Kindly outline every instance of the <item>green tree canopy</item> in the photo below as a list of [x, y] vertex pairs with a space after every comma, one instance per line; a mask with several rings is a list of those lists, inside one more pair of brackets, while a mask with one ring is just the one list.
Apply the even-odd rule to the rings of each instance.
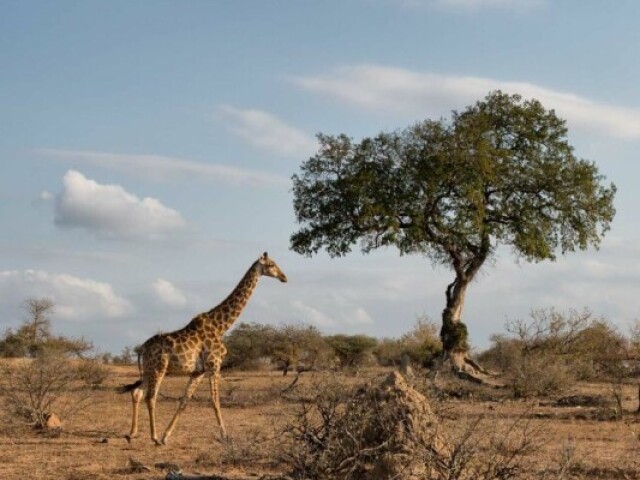
[[468, 349], [466, 327], [460, 319], [466, 288], [487, 259], [494, 255], [499, 245], [510, 245], [517, 256], [527, 261], [555, 260], [558, 254], [598, 245], [613, 218], [615, 185], [607, 185], [593, 162], [577, 158], [568, 142], [565, 122], [535, 100], [527, 100], [497, 91], [461, 112], [453, 112], [451, 120], [426, 120], [400, 131], [384, 133], [356, 142], [346, 135], [319, 135], [319, 152], [301, 165], [301, 173], [293, 176], [294, 208], [300, 229], [291, 236], [291, 249], [302, 254], [313, 255], [323, 248], [332, 256], [346, 255], [357, 243], [365, 253], [380, 247], [395, 246], [401, 254], [419, 254], [453, 269], [456, 278], [447, 288], [441, 335], [445, 352], [458, 354], [453, 362], [462, 369]]
[[375, 338], [364, 335], [349, 335], [340, 334], [327, 337], [326, 340], [328, 344], [333, 350], [340, 362], [340, 367], [353, 367], [359, 365], [368, 353], [371, 353], [378, 343]]

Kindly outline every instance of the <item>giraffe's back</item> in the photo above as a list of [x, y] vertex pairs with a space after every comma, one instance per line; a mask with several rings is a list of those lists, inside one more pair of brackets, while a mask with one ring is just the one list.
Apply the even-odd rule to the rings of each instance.
[[182, 330], [170, 333], [157, 335], [145, 343], [143, 353], [143, 369], [146, 371], [162, 371], [169, 374], [189, 374], [195, 372], [198, 366], [198, 360], [204, 346], [195, 331]]

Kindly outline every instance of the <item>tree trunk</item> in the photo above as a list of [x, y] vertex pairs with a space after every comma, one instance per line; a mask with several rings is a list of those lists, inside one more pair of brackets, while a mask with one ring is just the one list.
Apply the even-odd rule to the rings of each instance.
[[443, 345], [444, 352], [448, 357], [455, 353], [465, 353], [469, 351], [467, 326], [461, 320], [462, 310], [468, 282], [459, 276], [457, 276], [455, 281], [448, 286], [446, 292], [446, 307], [443, 311], [442, 316], [442, 326], [440, 334]]
[[468, 281], [458, 275], [455, 281], [448, 286], [446, 293], [446, 306], [442, 314], [442, 326], [440, 334], [443, 346], [443, 355], [445, 363], [449, 363], [456, 374], [460, 377], [479, 383], [485, 383], [482, 377], [489, 373], [469, 357], [468, 330], [461, 318]]

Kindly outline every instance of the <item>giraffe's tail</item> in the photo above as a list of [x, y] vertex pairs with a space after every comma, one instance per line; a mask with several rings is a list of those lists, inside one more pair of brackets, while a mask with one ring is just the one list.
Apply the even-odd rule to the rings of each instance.
[[133, 391], [134, 390], [138, 388], [143, 383], [141, 379], [131, 384], [120, 386], [117, 390], [118, 393], [122, 394]]
[[[118, 394], [123, 394], [128, 392], [132, 392], [142, 385], [143, 381], [144, 380], [140, 379], [135, 382], [131, 384], [123, 385], [116, 390]], [[138, 370], [142, 376], [142, 362], [141, 364], [142, 356], [142, 349], [143, 345], [139, 345], [134, 349], [137, 354], [137, 358]]]

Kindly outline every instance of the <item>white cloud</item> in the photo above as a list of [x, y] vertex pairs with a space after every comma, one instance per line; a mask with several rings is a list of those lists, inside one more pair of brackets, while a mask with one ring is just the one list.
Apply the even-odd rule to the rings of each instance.
[[245, 185], [275, 187], [290, 186], [290, 178], [263, 172], [222, 165], [197, 162], [192, 160], [156, 155], [120, 154], [104, 152], [57, 149], [37, 149], [36, 154], [67, 162], [83, 163], [119, 171], [128, 175], [142, 176], [145, 180], [164, 181], [170, 181], [179, 178], [207, 180], [235, 185]]
[[303, 296], [305, 300], [297, 300], [290, 303], [299, 321], [311, 323], [320, 327], [325, 327], [337, 330], [347, 327], [351, 330], [356, 327], [373, 324], [374, 321], [368, 311], [357, 302], [369, 302], [366, 296], [366, 290], [343, 288], [336, 288], [336, 284], [324, 285], [319, 281], [314, 284], [313, 290], [307, 290], [302, 286], [303, 292], [296, 291], [293, 295]]
[[293, 157], [303, 157], [311, 155], [317, 148], [317, 141], [302, 131], [285, 123], [274, 115], [260, 110], [250, 109], [240, 109], [226, 105], [222, 105], [217, 110], [218, 116], [225, 121], [226, 127], [233, 133], [245, 140], [253, 146], [276, 154]]
[[335, 325], [335, 321], [331, 317], [314, 307], [312, 307], [299, 300], [291, 301], [291, 305], [296, 312], [301, 315], [301, 319], [303, 322], [307, 322], [320, 327], [330, 327]]
[[31, 204], [35, 207], [40, 207], [47, 204], [53, 200], [55, 199], [55, 195], [45, 190], [44, 190], [39, 193], [37, 197], [32, 200]]
[[345, 319], [348, 323], [360, 325], [373, 323], [373, 320], [367, 311], [363, 307], [359, 307], [349, 313], [345, 314]]
[[130, 313], [132, 308], [129, 302], [116, 294], [110, 284], [89, 279], [84, 279], [66, 274], [59, 274], [38, 270], [26, 270], [22, 271], [0, 271], [0, 299], [5, 309], [11, 309], [11, 306], [18, 306], [26, 297], [45, 297], [51, 299], [55, 305], [55, 316], [64, 320], [86, 321], [91, 322], [98, 318], [114, 318], [121, 317]]
[[71, 169], [63, 178], [63, 191], [56, 197], [55, 208], [55, 225], [65, 228], [83, 228], [105, 238], [122, 239], [161, 239], [185, 227], [187, 223], [178, 212], [163, 205], [159, 200], [148, 197], [141, 199], [127, 191], [119, 185], [102, 185]]
[[483, 98], [492, 90], [501, 90], [508, 93], [518, 93], [527, 98], [536, 98], [547, 108], [554, 108], [561, 118], [567, 119], [569, 126], [624, 139], [640, 139], [640, 110], [601, 103], [567, 92], [556, 91], [527, 82], [510, 82], [481, 77], [448, 75], [416, 72], [404, 69], [378, 65], [360, 65], [340, 68], [326, 75], [293, 77], [292, 81], [299, 86], [310, 91], [328, 96], [373, 111], [387, 112], [391, 110], [400, 113], [414, 115], [446, 115], [453, 108], [461, 108]]
[[45, 190], [46, 191], [43, 191], [39, 194], [38, 199], [41, 202], [47, 202], [53, 199], [54, 197], [55, 196], [51, 193]]
[[153, 292], [158, 300], [169, 307], [178, 308], [184, 307], [187, 303], [187, 297], [182, 291], [170, 282], [159, 277], [151, 286]]

